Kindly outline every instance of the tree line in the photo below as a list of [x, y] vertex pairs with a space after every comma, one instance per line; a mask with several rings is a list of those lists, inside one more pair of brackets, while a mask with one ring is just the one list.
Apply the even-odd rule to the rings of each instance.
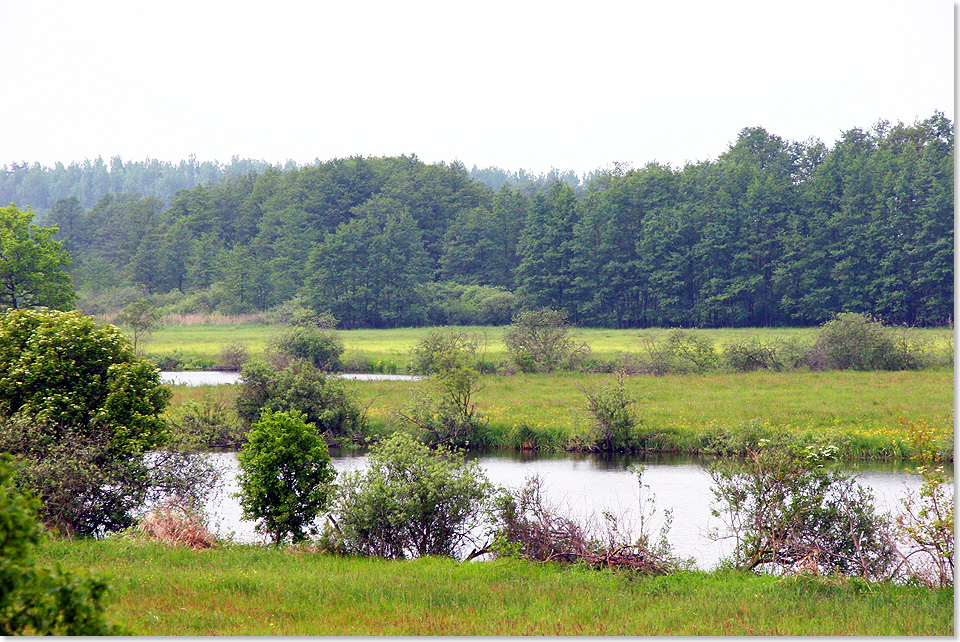
[[45, 217], [74, 260], [70, 268], [84, 311], [93, 312], [113, 293], [131, 289], [130, 300], [148, 294], [170, 312], [258, 312], [294, 302], [319, 312], [329, 311], [347, 328], [509, 322], [518, 310], [545, 307], [562, 310], [578, 325], [613, 327], [724, 327], [817, 325], [839, 312], [869, 313], [889, 322], [924, 325], [950, 322], [953, 308], [953, 124], [940, 113], [910, 125], [881, 122], [868, 129], [849, 129], [830, 148], [820, 141], [790, 142], [759, 127], [745, 128], [718, 158], [676, 167], [655, 163], [632, 169], [614, 165], [579, 181], [574, 174], [539, 177], [489, 168], [468, 170], [460, 163], [425, 164], [414, 156], [342, 158], [302, 167], [269, 165], [177, 191], [170, 200], [125, 191], [107, 192], [88, 208], [77, 195], [55, 200]]

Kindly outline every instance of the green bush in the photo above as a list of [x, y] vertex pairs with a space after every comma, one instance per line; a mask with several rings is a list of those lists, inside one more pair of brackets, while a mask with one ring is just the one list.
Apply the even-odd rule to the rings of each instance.
[[249, 361], [242, 370], [235, 403], [240, 420], [249, 426], [258, 419], [264, 411], [297, 411], [303, 413], [307, 421], [314, 423], [323, 434], [330, 445], [347, 440], [357, 440], [362, 436], [366, 423], [362, 413], [355, 399], [347, 390], [341, 380], [329, 376], [305, 360], [296, 360], [281, 366], [260, 361]]
[[922, 351], [919, 345], [910, 340], [904, 329], [886, 326], [880, 321], [867, 314], [853, 313], [840, 313], [820, 326], [808, 360], [810, 367], [816, 370], [830, 369], [847, 370], [913, 370], [922, 367]]
[[873, 495], [846, 474], [826, 468], [825, 463], [834, 456], [832, 448], [801, 447], [781, 442], [762, 440], [759, 448], [749, 452], [745, 459], [729, 458], [715, 461], [709, 468], [718, 505], [712, 513], [726, 522], [726, 532], [714, 535], [733, 539], [735, 547], [729, 562], [735, 567], [746, 570], [800, 571], [806, 570], [821, 574], [839, 573], [873, 579], [883, 579], [891, 567], [896, 553], [888, 520], [875, 512]]
[[673, 329], [660, 340], [648, 339], [645, 342], [646, 361], [644, 370], [652, 374], [661, 375], [670, 374], [703, 373], [715, 370], [720, 362], [720, 358], [711, 339], [701, 332], [691, 330]]
[[624, 376], [622, 372], [618, 374], [617, 383], [610, 385], [601, 385], [594, 389], [580, 388], [585, 398], [592, 421], [592, 427], [598, 444], [607, 452], [631, 450], [635, 444], [635, 429], [639, 422], [633, 407], [638, 399], [626, 390], [624, 383]]
[[577, 345], [571, 334], [573, 326], [567, 322], [567, 311], [547, 308], [519, 312], [503, 334], [503, 342], [518, 368], [523, 372], [550, 372], [559, 368], [572, 368], [589, 354], [589, 348], [584, 344]]
[[430, 330], [419, 340], [411, 352], [408, 369], [412, 374], [433, 375], [448, 370], [452, 367], [466, 366], [476, 368], [479, 360], [478, 353], [480, 345], [479, 337], [452, 326]]
[[341, 550], [354, 554], [397, 559], [429, 555], [458, 556], [466, 545], [474, 540], [475, 532], [490, 520], [489, 511], [495, 490], [476, 461], [466, 461], [462, 452], [440, 447], [435, 450], [417, 442], [408, 434], [399, 433], [370, 450], [368, 470], [345, 474], [340, 480], [334, 510], [338, 524]]
[[104, 604], [109, 586], [103, 578], [93, 576], [81, 578], [58, 568], [54, 570], [38, 566], [36, 558], [36, 549], [42, 537], [42, 531], [37, 519], [38, 500], [16, 488], [13, 482], [14, 472], [7, 460], [0, 460], [0, 635], [83, 635], [90, 636], [121, 635], [127, 633], [111, 624], [104, 618]]
[[341, 357], [344, 351], [343, 342], [335, 332], [317, 327], [296, 327], [282, 333], [276, 340], [273, 347], [276, 352], [293, 359], [305, 360], [322, 371], [333, 372], [342, 371]]
[[280, 546], [289, 534], [294, 543], [304, 540], [308, 533], [316, 534], [317, 530], [312, 524], [328, 504], [330, 485], [335, 476], [326, 443], [314, 424], [305, 422], [303, 414], [294, 411], [290, 413], [265, 411], [259, 422], [254, 425], [248, 435], [248, 441], [242, 448], [238, 456], [239, 471], [237, 479], [240, 490], [237, 496], [240, 500], [244, 518], [257, 520], [257, 530], [271, 536], [274, 544]]
[[163, 448], [169, 433], [162, 415], [172, 393], [161, 384], [156, 367], [135, 355], [131, 343], [116, 327], [98, 324], [78, 312], [16, 310], [0, 316], [0, 452], [12, 452], [19, 470], [18, 483], [36, 493], [42, 500], [41, 516], [47, 524], [80, 535], [93, 535], [129, 527], [151, 492], [159, 491], [159, 476], [170, 480], [176, 471], [160, 470], [150, 453]]

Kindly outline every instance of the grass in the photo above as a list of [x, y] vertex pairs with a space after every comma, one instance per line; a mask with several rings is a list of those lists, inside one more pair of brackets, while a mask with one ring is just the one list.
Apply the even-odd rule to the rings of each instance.
[[852, 579], [780, 578], [727, 571], [675, 573], [665, 577], [640, 577], [507, 559], [463, 564], [441, 558], [395, 561], [335, 557], [288, 549], [232, 545], [201, 551], [113, 538], [109, 540], [51, 541], [41, 547], [41, 563], [72, 569], [90, 568], [110, 575], [113, 588], [107, 610], [108, 617], [138, 635], [646, 635], [954, 635], [953, 588], [936, 590], [887, 584], [868, 584]]
[[[149, 355], [164, 355], [178, 352], [188, 359], [200, 362], [216, 363], [224, 346], [235, 343], [246, 345], [252, 357], [261, 356], [270, 341], [284, 330], [278, 327], [240, 323], [167, 325], [153, 333], [144, 344]], [[337, 332], [345, 344], [344, 361], [365, 360], [370, 363], [394, 363], [400, 372], [408, 365], [410, 353], [420, 339], [436, 328], [402, 328], [385, 330], [358, 329]], [[589, 345], [593, 359], [614, 360], [620, 353], [639, 353], [647, 340], [660, 338], [670, 330], [664, 329], [624, 330], [589, 328], [575, 329], [574, 338]], [[725, 343], [755, 337], [767, 342], [775, 338], [812, 337], [817, 328], [743, 328], [727, 329], [697, 330], [713, 340], [718, 349]], [[479, 336], [485, 360], [491, 363], [508, 363], [509, 357], [502, 340], [505, 327], [487, 326], [463, 326], [462, 331]], [[945, 328], [911, 329], [912, 336], [924, 342], [934, 351], [953, 351], [952, 330]]]
[[[755, 439], [784, 432], [805, 440], [834, 443], [846, 459], [905, 458], [911, 455], [905, 421], [928, 424], [938, 433], [944, 452], [952, 458], [953, 431], [954, 377], [951, 369], [895, 372], [857, 372], [851, 371], [650, 376], [638, 375], [625, 377], [626, 388], [638, 399], [635, 408], [640, 419], [639, 432], [658, 435], [649, 439], [649, 447], [666, 452], [699, 453], [721, 440]], [[564, 450], [572, 441], [589, 436], [590, 420], [581, 389], [615, 381], [614, 374], [559, 373], [544, 375], [484, 376], [475, 400], [481, 414], [488, 419], [487, 446], [514, 447], [513, 435], [522, 423], [538, 435], [542, 450]], [[397, 412], [411, 403], [413, 389], [424, 383], [403, 381], [345, 381], [370, 419], [370, 432], [374, 435], [392, 431]], [[173, 386], [173, 406], [208, 395], [231, 407], [235, 388], [226, 386], [187, 387]]]

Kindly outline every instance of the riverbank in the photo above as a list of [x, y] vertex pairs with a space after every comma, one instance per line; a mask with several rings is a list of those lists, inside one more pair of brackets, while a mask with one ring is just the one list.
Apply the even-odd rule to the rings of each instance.
[[728, 571], [675, 573], [662, 577], [643, 577], [510, 559], [467, 563], [437, 558], [397, 561], [335, 557], [292, 548], [276, 550], [260, 546], [227, 545], [200, 551], [115, 538], [107, 540], [47, 541], [40, 549], [40, 562], [71, 570], [91, 568], [111, 576], [112, 591], [107, 602], [107, 617], [138, 635], [575, 635], [954, 635], [953, 588], [937, 589], [865, 583], [856, 579], [803, 577], [781, 578]]
[[[765, 438], [784, 433], [804, 442], [835, 445], [842, 459], [907, 459], [913, 454], [909, 441], [911, 425], [931, 427], [942, 457], [953, 460], [954, 376], [952, 368], [920, 371], [876, 372], [841, 371], [772, 373], [766, 372], [661, 376], [637, 375], [624, 378], [627, 391], [636, 398], [637, 430], [647, 451], [694, 454], [739, 452]], [[486, 425], [473, 446], [512, 449], [524, 447], [544, 451], [576, 450], [589, 442], [591, 423], [582, 391], [615, 381], [615, 375], [590, 373], [483, 375], [474, 400]], [[403, 425], [397, 414], [412, 402], [415, 388], [427, 382], [393, 381], [348, 381], [344, 384], [352, 391], [369, 420], [367, 437], [375, 439]], [[233, 386], [174, 387], [172, 413], [187, 402], [200, 403], [205, 398], [218, 401], [227, 422], [235, 390]]]

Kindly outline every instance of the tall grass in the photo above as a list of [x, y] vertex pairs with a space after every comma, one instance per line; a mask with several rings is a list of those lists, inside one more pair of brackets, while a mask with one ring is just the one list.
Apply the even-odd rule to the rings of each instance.
[[94, 567], [112, 577], [113, 592], [107, 610], [108, 617], [139, 635], [768, 635], [954, 635], [953, 590], [862, 583], [851, 579], [785, 578], [730, 572], [679, 572], [663, 577], [644, 577], [512, 560], [464, 563], [438, 558], [397, 561], [334, 557], [290, 549], [282, 551], [253, 546], [228, 546], [202, 551], [113, 539], [97, 541], [56, 541], [45, 544], [40, 553], [44, 564], [60, 563], [67, 569]]
[[[925, 421], [938, 432], [943, 447], [952, 458], [954, 389], [952, 371], [857, 372], [853, 371], [684, 375], [657, 377], [638, 375], [624, 378], [627, 391], [638, 399], [639, 430], [650, 435], [649, 445], [654, 450], [695, 453], [746, 439], [757, 440], [775, 433], [788, 433], [809, 441], [835, 444], [845, 458], [909, 457], [902, 420]], [[492, 446], [513, 447], [510, 435], [522, 429], [536, 436], [541, 448], [563, 449], [588, 436], [590, 421], [585, 398], [578, 388], [613, 382], [615, 375], [601, 374], [558, 373], [546, 375], [484, 376], [476, 400], [479, 411], [489, 422]], [[375, 430], [385, 431], [399, 409], [409, 402], [412, 382], [347, 382], [364, 405]]]

